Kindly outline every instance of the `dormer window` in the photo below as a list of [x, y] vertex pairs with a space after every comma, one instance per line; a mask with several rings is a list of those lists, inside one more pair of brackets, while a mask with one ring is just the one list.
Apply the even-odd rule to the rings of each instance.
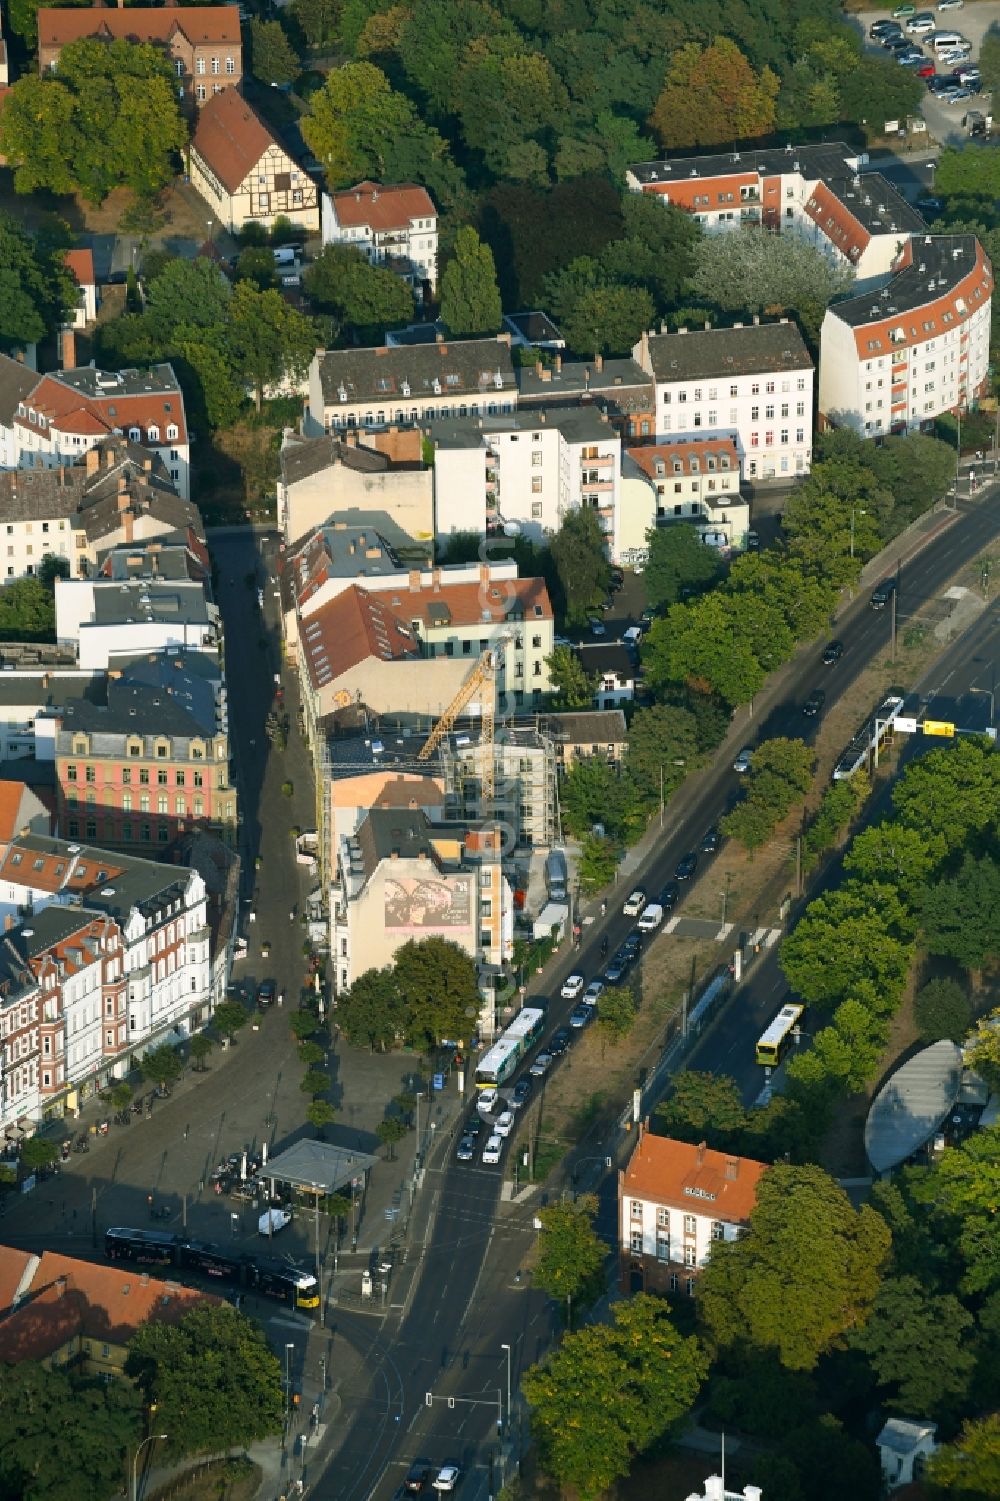
[[158, 427], [154, 425], [149, 427], [147, 431], [147, 438], [150, 443], [159, 443], [159, 431]]
[[141, 441], [141, 429], [134, 426], [129, 428], [128, 432], [129, 440], [132, 441], [137, 442]]
[[179, 435], [179, 430], [176, 424], [171, 423], [167, 426], [166, 435], [168, 441], [172, 441], [177, 439]]

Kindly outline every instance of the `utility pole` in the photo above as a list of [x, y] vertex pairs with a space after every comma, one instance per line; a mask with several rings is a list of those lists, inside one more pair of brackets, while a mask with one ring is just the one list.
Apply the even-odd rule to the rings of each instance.
[[659, 800], [660, 804], [659, 811], [659, 826], [661, 830], [663, 826], [664, 808], [664, 786], [663, 767], [661, 763], [659, 770]]
[[899, 576], [899, 569], [897, 566], [897, 587], [893, 590], [891, 598], [891, 661], [895, 664], [896, 657], [897, 635], [897, 603]]

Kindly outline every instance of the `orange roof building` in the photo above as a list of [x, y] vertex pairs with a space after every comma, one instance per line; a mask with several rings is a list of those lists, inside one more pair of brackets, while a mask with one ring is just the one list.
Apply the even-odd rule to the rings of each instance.
[[130, 1341], [140, 1326], [148, 1322], [175, 1323], [200, 1303], [219, 1304], [220, 1298], [133, 1269], [95, 1264], [47, 1251], [38, 1256], [0, 1245], [0, 1362], [11, 1364], [33, 1359], [53, 1368], [72, 1365], [88, 1374], [121, 1377]]
[[707, 1263], [713, 1242], [736, 1240], [748, 1223], [755, 1203], [758, 1183], [768, 1166], [763, 1163], [650, 1133], [644, 1125], [629, 1165], [619, 1173], [619, 1214], [621, 1278], [624, 1289], [692, 1293], [697, 1272]]
[[353, 187], [323, 197], [322, 216], [323, 242], [349, 245], [361, 250], [372, 264], [385, 265], [399, 274], [420, 294], [425, 282], [432, 292], [437, 282], [437, 210], [426, 189], [412, 183], [384, 185], [366, 179]]
[[97, 4], [83, 7], [49, 8], [39, 20], [39, 72], [44, 76], [56, 70], [60, 53], [65, 46], [86, 39], [111, 43], [150, 44], [160, 49], [171, 62], [185, 101], [198, 105], [239, 84], [242, 74], [242, 44], [238, 8], [235, 4], [181, 7], [169, 3], [158, 8], [123, 7], [121, 1], [116, 9]]
[[279, 215], [309, 232], [315, 232], [320, 225], [316, 184], [284, 149], [259, 116], [236, 90], [225, 90], [213, 96], [200, 111], [189, 151], [190, 180], [228, 231], [236, 233], [249, 221], [269, 227]]

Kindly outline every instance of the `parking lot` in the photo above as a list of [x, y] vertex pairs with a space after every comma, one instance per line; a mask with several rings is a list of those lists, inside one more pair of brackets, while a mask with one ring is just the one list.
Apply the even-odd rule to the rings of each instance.
[[[917, 5], [917, 12], [930, 11], [934, 16], [938, 29], [958, 32], [972, 44], [971, 63], [977, 64], [983, 38], [993, 27], [1000, 31], [1000, 0], [982, 0], [982, 3], [967, 3], [958, 9], [948, 9], [939, 12], [933, 4]], [[961, 123], [967, 111], [976, 110], [986, 113], [991, 111], [991, 100], [987, 93], [953, 104], [948, 104], [936, 98], [929, 90], [925, 90], [921, 108], [930, 136], [941, 145], [957, 145], [969, 139]], [[863, 29], [866, 49], [881, 54], [881, 47], [870, 39], [869, 32], [873, 22], [891, 17], [891, 8], [858, 12], [852, 19]], [[928, 36], [912, 36], [914, 47], [919, 47], [929, 61], [934, 61], [935, 55]], [[944, 74], [952, 73], [955, 64], [939, 64], [937, 71]], [[908, 18], [899, 18], [905, 32]]]

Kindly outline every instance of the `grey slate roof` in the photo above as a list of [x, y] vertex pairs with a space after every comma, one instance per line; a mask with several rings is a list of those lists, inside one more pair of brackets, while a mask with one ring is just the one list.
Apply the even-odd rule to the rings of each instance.
[[537, 431], [540, 426], [558, 428], [570, 442], [606, 441], [615, 436], [610, 425], [595, 406], [565, 407], [539, 405], [514, 412], [476, 417], [441, 418], [427, 425], [427, 430], [435, 447], [464, 449], [481, 447], [491, 433]]
[[105, 674], [88, 674], [75, 671], [71, 674], [33, 672], [29, 674], [0, 673], [0, 705], [34, 709], [40, 705], [54, 709], [63, 708], [66, 704], [81, 701], [95, 703], [104, 701]]
[[85, 475], [81, 466], [68, 467], [35, 467], [0, 471], [0, 523], [47, 521], [75, 517], [84, 492]]
[[620, 708], [611, 710], [571, 711], [540, 716], [538, 726], [540, 733], [557, 742], [574, 745], [605, 744], [626, 744], [628, 739], [624, 713]]
[[353, 1147], [346, 1147], [308, 1139], [301, 1139], [283, 1152], [269, 1158], [265, 1174], [269, 1178], [329, 1194], [333, 1193], [373, 1167], [378, 1159]]
[[[146, 911], [162, 911], [169, 902], [182, 901], [190, 876], [190, 871], [121, 853], [113, 853], [47, 836], [23, 835], [12, 843], [10, 850], [66, 861], [60, 891], [81, 901], [85, 907], [124, 919], [133, 907]], [[15, 873], [8, 853], [4, 869], [4, 879], [31, 886], [32, 867], [23, 863]]]
[[393, 851], [397, 851], [400, 858], [416, 858], [423, 854], [437, 863], [437, 856], [430, 843], [431, 824], [423, 810], [406, 808], [376, 809], [371, 809], [355, 835], [360, 846], [366, 875], [370, 876], [382, 860], [391, 858]]
[[642, 405], [652, 405], [651, 378], [633, 358], [604, 360], [600, 369], [595, 362], [575, 361], [561, 361], [561, 369], [553, 366], [544, 367], [540, 375], [534, 367], [520, 367], [517, 372], [520, 400], [535, 403], [555, 403], [561, 400], [577, 400], [590, 394], [594, 398], [605, 397], [622, 407], [628, 401], [638, 399]]
[[491, 392], [512, 391], [516, 383], [508, 340], [503, 337], [439, 342], [427, 346], [317, 351], [323, 402], [329, 407], [351, 402], [389, 403], [407, 400], [407, 387], [412, 398], [428, 400], [438, 396], [487, 395]]
[[127, 583], [109, 581], [97, 581], [93, 588], [94, 606], [94, 624], [103, 626], [141, 621], [187, 622], [193, 624], [207, 624], [212, 620], [203, 588], [200, 583], [185, 581], [157, 584], [156, 580]]
[[583, 643], [575, 649], [587, 675], [610, 673], [615, 674], [621, 682], [626, 683], [634, 680], [638, 673], [632, 655], [626, 647], [619, 643], [595, 644]]
[[934, 301], [951, 290], [976, 268], [977, 237], [971, 235], [928, 235], [913, 241], [913, 263], [892, 277], [881, 291], [856, 296], [833, 304], [832, 311], [850, 327], [862, 327], [872, 321], [881, 321], [895, 313], [905, 315]]
[[942, 1040], [919, 1051], [890, 1076], [871, 1105], [865, 1125], [865, 1145], [868, 1158], [876, 1172], [883, 1173], [903, 1162], [926, 1143], [946, 1118], [957, 1098], [962, 1076], [962, 1049], [949, 1040]]
[[23, 402], [38, 383], [39, 377], [37, 373], [31, 370], [23, 363], [4, 355], [0, 355], [0, 425], [11, 427], [19, 403]]
[[813, 369], [813, 362], [797, 327], [789, 322], [774, 323], [649, 336], [648, 343], [650, 360], [655, 377], [661, 382], [716, 378], [761, 372], [780, 372]]
[[280, 463], [283, 483], [289, 487], [339, 464], [360, 473], [382, 473], [393, 467], [388, 456], [374, 450], [347, 444], [333, 435], [326, 434], [306, 440], [294, 434], [286, 436], [280, 451]]
[[204, 725], [184, 703], [168, 698], [164, 692], [145, 684], [110, 681], [108, 685], [108, 700], [103, 706], [84, 701], [67, 705], [62, 712], [62, 728], [57, 735], [57, 752], [67, 752], [71, 746], [73, 733], [83, 732], [93, 737], [93, 755], [119, 755], [123, 738], [132, 734], [151, 740], [162, 735], [175, 742], [201, 738], [214, 732], [214, 702], [210, 722]]

